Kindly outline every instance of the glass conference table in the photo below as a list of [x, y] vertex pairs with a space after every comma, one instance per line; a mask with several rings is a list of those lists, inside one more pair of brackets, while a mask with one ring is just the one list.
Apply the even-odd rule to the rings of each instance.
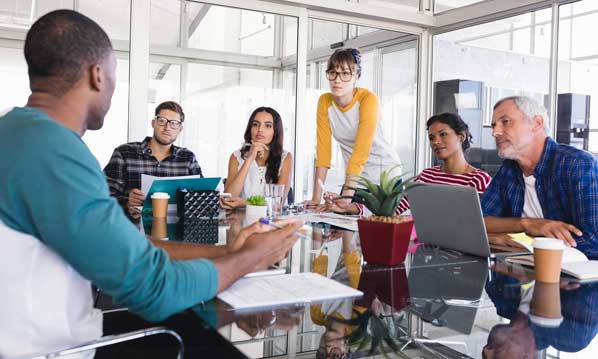
[[[392, 268], [364, 263], [360, 250], [358, 233], [313, 222], [310, 226], [309, 239], [299, 239], [288, 258], [279, 264], [289, 273], [316, 272], [362, 291], [364, 295], [360, 298], [236, 311], [218, 299], [200, 304], [164, 323], [181, 334], [186, 343], [201, 339], [200, 328], [216, 330], [231, 345], [229, 354], [212, 354], [221, 357], [267, 358], [272, 357], [305, 358], [341, 358], [384, 357], [381, 352], [393, 357], [438, 358], [481, 358], [484, 347], [489, 340], [495, 354], [510, 358], [555, 356], [566, 357], [596, 357], [598, 345], [594, 339], [598, 330], [598, 283], [581, 284], [565, 280], [552, 286], [534, 282], [534, 273], [519, 266], [502, 262], [490, 263], [485, 259], [423, 245], [412, 244], [405, 263]], [[223, 245], [235, 238], [236, 234], [247, 222], [242, 210], [219, 218], [176, 223], [177, 218], [169, 218], [167, 223], [158, 223], [147, 217], [140, 224], [140, 229], [150, 236], [180, 241]], [[211, 344], [201, 343], [199, 347], [208, 348]]]

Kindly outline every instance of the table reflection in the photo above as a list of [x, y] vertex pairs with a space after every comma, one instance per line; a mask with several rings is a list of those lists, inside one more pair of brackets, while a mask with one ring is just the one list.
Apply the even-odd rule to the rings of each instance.
[[523, 284], [515, 277], [500, 273], [486, 285], [486, 290], [500, 316], [511, 320], [509, 324], [499, 324], [492, 328], [484, 352], [487, 356], [495, 358], [534, 357], [537, 350], [541, 350], [551, 347], [564, 352], [578, 352], [586, 348], [595, 337], [598, 331], [598, 283], [580, 284], [563, 281], [555, 287], [546, 287], [544, 283], [531, 282]]
[[[187, 314], [201, 319], [250, 357], [291, 356], [297, 353], [312, 352], [319, 358], [365, 357], [395, 352], [410, 357], [432, 352], [449, 357], [465, 356], [482, 358], [482, 346], [487, 343], [484, 353], [489, 357], [534, 357], [538, 351], [550, 347], [569, 352], [581, 351], [593, 340], [598, 330], [598, 284], [576, 284], [563, 281], [557, 288], [535, 283], [533, 273], [519, 266], [496, 262], [490, 269], [487, 259], [420, 244], [413, 244], [405, 262], [393, 267], [364, 263], [358, 233], [319, 223], [311, 223], [308, 238], [298, 240], [292, 255], [281, 265], [289, 273], [314, 272], [364, 292], [362, 297], [288, 306], [276, 306], [239, 312], [217, 299], [197, 305]], [[142, 229], [149, 237], [194, 243], [231, 244], [248, 221], [242, 210], [222, 214], [219, 218], [182, 221], [173, 216], [159, 222], [152, 218], [143, 218]], [[480, 311], [484, 311], [483, 319], [491, 333], [479, 330]], [[257, 352], [254, 343], [264, 343]], [[511, 321], [507, 325], [501, 317]]]

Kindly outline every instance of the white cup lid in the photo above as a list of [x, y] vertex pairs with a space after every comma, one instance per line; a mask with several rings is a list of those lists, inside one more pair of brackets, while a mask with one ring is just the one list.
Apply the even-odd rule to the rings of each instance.
[[170, 197], [168, 193], [162, 192], [156, 192], [151, 195], [152, 200], [153, 199], [169, 199]]
[[559, 327], [563, 320], [563, 318], [562, 317], [558, 318], [549, 318], [535, 315], [530, 313], [529, 316], [531, 322], [539, 326], [555, 328], [553, 327]]
[[566, 246], [565, 245], [563, 241], [559, 239], [543, 237], [536, 237], [533, 242], [532, 246], [534, 248], [552, 250], [564, 250]]

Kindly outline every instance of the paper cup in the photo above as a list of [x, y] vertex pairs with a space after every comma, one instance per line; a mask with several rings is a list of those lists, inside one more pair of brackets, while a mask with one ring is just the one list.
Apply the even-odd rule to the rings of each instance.
[[532, 300], [530, 304], [530, 319], [537, 325], [548, 327], [555, 327], [559, 326], [563, 319], [562, 317], [560, 295], [560, 287], [559, 283], [548, 283], [536, 282], [534, 287]]
[[535, 272], [537, 281], [545, 283], [559, 283], [560, 279], [562, 255], [566, 245], [561, 240], [552, 238], [544, 238], [540, 237], [535, 239], [532, 245], [533, 249]]
[[167, 229], [167, 221], [165, 217], [163, 218], [155, 218], [152, 223], [151, 233], [151, 237], [154, 239], [159, 239], [168, 238]]
[[160, 218], [165, 218], [167, 215], [168, 201], [170, 197], [168, 193], [162, 192], [156, 192], [151, 195], [153, 211], [153, 217]]

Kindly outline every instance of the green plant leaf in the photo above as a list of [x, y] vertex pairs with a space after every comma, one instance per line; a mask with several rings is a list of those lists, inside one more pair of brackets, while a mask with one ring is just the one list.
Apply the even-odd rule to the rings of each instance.
[[398, 206], [399, 202], [397, 201], [398, 197], [396, 196], [390, 196], [385, 199], [385, 201], [381, 204], [380, 209], [380, 213], [377, 215], [383, 216], [387, 216], [389, 217], [394, 215], [395, 211]]
[[397, 344], [393, 338], [388, 337], [384, 337], [384, 341], [394, 352], [398, 352], [399, 350], [399, 348]]
[[372, 341], [369, 353], [367, 354], [369, 355], [373, 355], [380, 344], [382, 340], [382, 337], [372, 336]]
[[357, 351], [363, 350], [364, 348], [370, 344], [372, 340], [371, 336], [369, 336], [360, 341], [358, 346], [356, 350]]
[[253, 195], [255, 196], [251, 196], [246, 199], [246, 203], [250, 205], [259, 206], [266, 206], [266, 201], [264, 196], [258, 195]]
[[366, 207], [372, 212], [377, 215], [380, 210], [381, 203], [380, 202], [375, 196], [368, 192], [361, 190], [357, 190], [356, 194], [364, 199]]
[[[414, 176], [403, 180], [408, 173], [405, 173], [391, 177], [391, 174], [400, 164], [380, 173], [380, 183], [376, 184], [367, 178], [362, 176], [356, 176], [354, 180], [357, 186], [345, 186], [344, 188], [355, 191], [356, 195], [361, 196], [364, 200], [365, 205], [374, 215], [381, 216], [393, 216], [402, 199], [407, 191], [412, 188], [422, 184], [416, 184], [411, 182], [418, 176]], [[352, 198], [349, 196], [343, 196], [340, 198]]]
[[390, 358], [386, 352], [386, 350], [384, 348], [383, 344], [381, 343], [379, 352], [380, 352], [381, 355], [385, 358], [390, 359]]

